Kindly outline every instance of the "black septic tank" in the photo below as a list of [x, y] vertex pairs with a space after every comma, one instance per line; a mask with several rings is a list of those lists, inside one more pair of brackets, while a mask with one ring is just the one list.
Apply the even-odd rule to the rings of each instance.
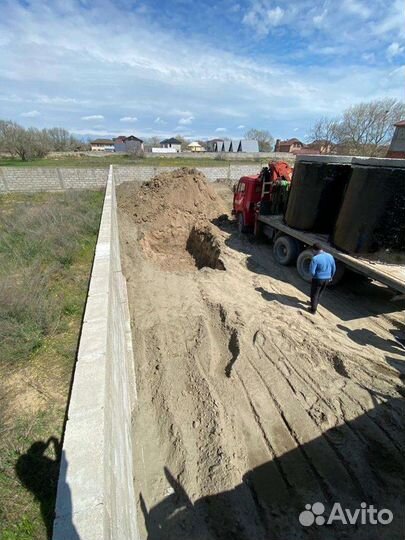
[[326, 234], [332, 234], [335, 224], [351, 174], [351, 156], [306, 156], [298, 156], [296, 161], [285, 218], [287, 225], [297, 229]]
[[405, 160], [352, 158], [353, 170], [336, 224], [332, 239], [335, 246], [349, 253], [369, 253], [386, 250], [405, 252]]

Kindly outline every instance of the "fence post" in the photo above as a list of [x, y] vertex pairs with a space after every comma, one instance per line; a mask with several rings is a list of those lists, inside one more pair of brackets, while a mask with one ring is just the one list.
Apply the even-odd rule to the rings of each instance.
[[10, 191], [9, 188], [4, 172], [3, 168], [0, 167], [0, 178], [2, 179], [5, 190], [5, 192], [9, 192]]
[[57, 168], [57, 175], [59, 180], [60, 186], [62, 190], [65, 190], [65, 186], [62, 175], [60, 168]]

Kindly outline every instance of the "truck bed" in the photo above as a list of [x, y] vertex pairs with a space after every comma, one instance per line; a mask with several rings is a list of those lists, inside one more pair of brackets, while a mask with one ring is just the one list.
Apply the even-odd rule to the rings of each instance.
[[386, 285], [396, 291], [405, 294], [405, 266], [399, 265], [378, 262], [370, 260], [364, 257], [351, 255], [347, 254], [332, 246], [328, 240], [328, 235], [316, 234], [298, 230], [290, 227], [283, 223], [283, 216], [279, 215], [275, 216], [271, 216], [259, 215], [259, 221], [267, 225], [283, 232], [299, 240], [308, 245], [312, 245], [317, 242], [319, 243], [338, 260], [342, 262], [348, 267]]

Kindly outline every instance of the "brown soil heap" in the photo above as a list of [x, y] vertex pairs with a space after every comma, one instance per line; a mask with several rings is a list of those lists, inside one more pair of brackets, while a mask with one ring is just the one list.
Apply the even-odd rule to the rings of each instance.
[[191, 232], [195, 238], [195, 230], [204, 229], [206, 235], [210, 228], [210, 221], [225, 212], [224, 204], [210, 185], [203, 174], [195, 169], [182, 168], [172, 172], [164, 172], [159, 174], [150, 181], [140, 186], [131, 182], [120, 186], [118, 198], [118, 207], [130, 217], [132, 222], [138, 225], [139, 240], [145, 255], [166, 269], [174, 270], [179, 269], [201, 267], [201, 262], [197, 261], [189, 249], [196, 243], [190, 240]]

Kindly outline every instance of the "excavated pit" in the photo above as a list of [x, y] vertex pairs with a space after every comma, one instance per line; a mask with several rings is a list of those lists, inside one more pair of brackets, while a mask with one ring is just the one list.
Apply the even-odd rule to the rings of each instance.
[[186, 248], [195, 261], [195, 263], [198, 269], [208, 267], [217, 270], [225, 271], [225, 266], [223, 260], [221, 260], [221, 249], [219, 240], [214, 231], [208, 226], [201, 228], [194, 225], [187, 240]]

